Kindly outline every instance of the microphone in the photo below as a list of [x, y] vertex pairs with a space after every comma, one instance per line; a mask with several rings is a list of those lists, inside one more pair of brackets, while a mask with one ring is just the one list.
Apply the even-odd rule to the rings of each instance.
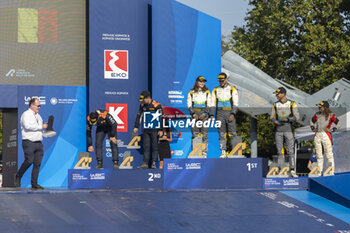
[[45, 131], [44, 133], [43, 131], [43, 137], [50, 138], [48, 137], [52, 137], [56, 135], [56, 133], [53, 129], [54, 116], [50, 115], [48, 119], [48, 126]]

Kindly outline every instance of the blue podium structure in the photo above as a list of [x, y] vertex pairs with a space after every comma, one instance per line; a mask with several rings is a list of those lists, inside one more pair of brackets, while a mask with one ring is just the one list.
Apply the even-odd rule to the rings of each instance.
[[293, 189], [309, 189], [309, 177], [289, 178], [265, 178], [268, 170], [267, 160], [263, 158], [243, 158], [221, 159], [217, 158], [202, 159], [199, 158], [195, 159], [164, 159], [164, 170], [158, 169], [120, 169], [116, 170], [108, 169], [70, 169], [68, 172], [68, 189], [165, 189], [169, 190], [188, 189], [254, 189], [258, 190], [267, 189], [280, 189], [284, 190]]
[[146, 189], [163, 189], [163, 171], [156, 169], [122, 169], [118, 170], [106, 169], [70, 169], [68, 172], [68, 178], [69, 176], [68, 185], [69, 189], [135, 189], [139, 188]]
[[70, 169], [68, 172], [68, 189], [135, 189], [139, 188], [146, 189], [263, 189], [263, 178], [267, 172], [267, 160], [260, 158], [238, 158], [236, 159], [166, 159], [164, 162], [164, 170], [154, 169], [121, 169], [117, 170], [107, 169]]
[[266, 175], [267, 171], [267, 160], [260, 158], [236, 158], [234, 159], [175, 159], [165, 160], [164, 165], [164, 188], [167, 189], [262, 189], [262, 177]]

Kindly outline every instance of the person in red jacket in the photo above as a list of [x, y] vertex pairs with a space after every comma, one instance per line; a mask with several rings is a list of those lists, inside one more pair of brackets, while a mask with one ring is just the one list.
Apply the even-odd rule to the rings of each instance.
[[315, 132], [314, 140], [315, 150], [316, 148], [317, 162], [318, 166], [320, 169], [320, 175], [322, 174], [323, 168], [324, 159], [322, 151], [322, 146], [323, 146], [326, 158], [330, 166], [334, 167], [333, 143], [331, 133], [339, 129], [340, 123], [338, 119], [334, 113], [329, 109], [329, 103], [326, 101], [321, 101], [317, 106], [319, 107], [319, 111], [314, 115], [310, 121], [310, 125], [311, 129]]

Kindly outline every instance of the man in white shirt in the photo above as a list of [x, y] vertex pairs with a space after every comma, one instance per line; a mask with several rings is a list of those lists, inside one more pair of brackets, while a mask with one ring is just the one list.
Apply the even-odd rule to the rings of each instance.
[[41, 142], [43, 139], [43, 135], [42, 137], [43, 130], [47, 128], [47, 123], [43, 124], [43, 120], [39, 114], [40, 105], [40, 101], [36, 98], [32, 98], [29, 103], [29, 109], [24, 112], [21, 117], [20, 124], [21, 122], [22, 141], [22, 145], [25, 156], [25, 159], [17, 173], [15, 179], [15, 187], [21, 187], [20, 181], [23, 175], [29, 167], [33, 164], [33, 167], [31, 177], [31, 181], [32, 189], [42, 189], [44, 188], [37, 183], [40, 167], [44, 152], [43, 149], [43, 145]]

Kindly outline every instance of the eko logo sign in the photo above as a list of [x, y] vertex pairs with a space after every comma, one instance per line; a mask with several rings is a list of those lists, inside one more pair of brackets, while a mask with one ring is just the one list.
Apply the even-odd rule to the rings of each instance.
[[128, 106], [127, 104], [111, 103], [107, 103], [106, 106], [107, 111], [113, 116], [117, 123], [117, 132], [127, 132], [128, 130]]
[[126, 50], [104, 50], [104, 78], [107, 79], [127, 79], [129, 78], [128, 71], [128, 51]]

